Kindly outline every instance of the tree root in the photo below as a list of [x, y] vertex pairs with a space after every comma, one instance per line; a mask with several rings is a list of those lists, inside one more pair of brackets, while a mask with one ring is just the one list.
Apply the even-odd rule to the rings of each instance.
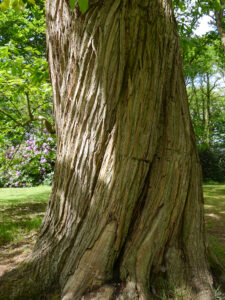
[[41, 279], [34, 275], [34, 271], [30, 263], [23, 263], [14, 269], [4, 274], [0, 279], [0, 300], [25, 300], [23, 299], [30, 300], [61, 300], [60, 293], [58, 286], [53, 286], [48, 289], [44, 289]]

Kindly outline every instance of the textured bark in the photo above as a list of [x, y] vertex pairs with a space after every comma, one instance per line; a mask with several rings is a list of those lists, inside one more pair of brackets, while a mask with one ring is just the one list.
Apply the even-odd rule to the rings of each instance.
[[[36, 246], [28, 265], [39, 290], [47, 288], [57, 282], [60, 286], [63, 300], [112, 299], [137, 300], [152, 299], [162, 288], [162, 282], [166, 282], [179, 299], [213, 299], [211, 291], [211, 277], [208, 270], [205, 240], [200, 166], [188, 109], [187, 98], [182, 69], [177, 31], [170, 3], [164, 0], [124, 0], [90, 1], [90, 8], [84, 16], [77, 11], [71, 12], [67, 0], [48, 0], [47, 5], [47, 26], [48, 58], [53, 89], [58, 149], [53, 187], [47, 211]], [[32, 284], [27, 284], [23, 291], [13, 293], [15, 298], [31, 290]]]

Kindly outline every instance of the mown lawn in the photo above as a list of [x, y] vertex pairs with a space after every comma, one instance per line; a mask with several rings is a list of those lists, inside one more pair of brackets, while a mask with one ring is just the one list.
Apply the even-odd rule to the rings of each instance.
[[225, 185], [221, 185], [217, 184], [218, 185], [204, 185], [205, 210], [205, 214], [206, 226], [209, 244], [211, 245], [219, 259], [225, 266]]
[[[29, 255], [31, 251], [37, 236], [38, 228], [40, 227], [45, 211], [51, 188], [47, 186], [38, 186], [40, 187], [26, 188], [22, 188], [0, 189], [0, 276], [6, 271], [12, 268]], [[207, 232], [209, 243], [213, 248], [219, 260], [225, 264], [225, 185], [220, 185], [204, 185], [205, 211], [205, 216]], [[225, 299], [219, 297], [215, 299]]]
[[46, 203], [50, 193], [50, 187], [46, 186], [38, 186], [40, 187], [28, 188], [20, 188], [0, 189], [0, 246], [1, 246], [14, 241], [20, 241], [34, 230], [35, 231], [40, 227], [46, 206]]
[[47, 186], [38, 186], [40, 187], [26, 188], [4, 188], [0, 189], [0, 276], [6, 271], [11, 269], [24, 259], [31, 252], [37, 236], [37, 232], [41, 224], [45, 211], [51, 188]]

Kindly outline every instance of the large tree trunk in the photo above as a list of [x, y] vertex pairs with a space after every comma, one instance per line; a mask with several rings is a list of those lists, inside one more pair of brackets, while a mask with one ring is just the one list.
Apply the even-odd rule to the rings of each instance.
[[91, 0], [88, 12], [84, 16], [76, 10], [72, 13], [66, 0], [49, 0], [47, 4], [47, 28], [48, 56], [53, 89], [58, 149], [53, 187], [47, 211], [35, 249], [28, 264], [32, 271], [33, 281], [14, 293], [15, 298], [36, 288], [45, 289], [58, 282], [60, 286], [63, 300], [94, 299], [144, 300], [152, 299], [164, 289], [173, 291], [179, 299], [213, 299], [211, 291], [211, 278], [207, 265], [200, 166], [190, 119], [180, 56], [179, 40], [170, 2], [165, 0], [113, 0], [101, 1]]

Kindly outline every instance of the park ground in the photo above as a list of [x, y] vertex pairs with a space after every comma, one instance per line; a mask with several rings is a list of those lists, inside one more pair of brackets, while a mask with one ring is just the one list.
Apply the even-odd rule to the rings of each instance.
[[[13, 268], [26, 258], [31, 252], [37, 237], [38, 230], [41, 224], [45, 211], [47, 202], [52, 188], [48, 186], [38, 186], [40, 187], [26, 188], [4, 188], [0, 189], [0, 276]], [[204, 185], [205, 211], [205, 217], [208, 241], [214, 252], [220, 261], [225, 265], [225, 185], [223, 184]], [[225, 296], [222, 292], [218, 291], [215, 299], [225, 300]]]

